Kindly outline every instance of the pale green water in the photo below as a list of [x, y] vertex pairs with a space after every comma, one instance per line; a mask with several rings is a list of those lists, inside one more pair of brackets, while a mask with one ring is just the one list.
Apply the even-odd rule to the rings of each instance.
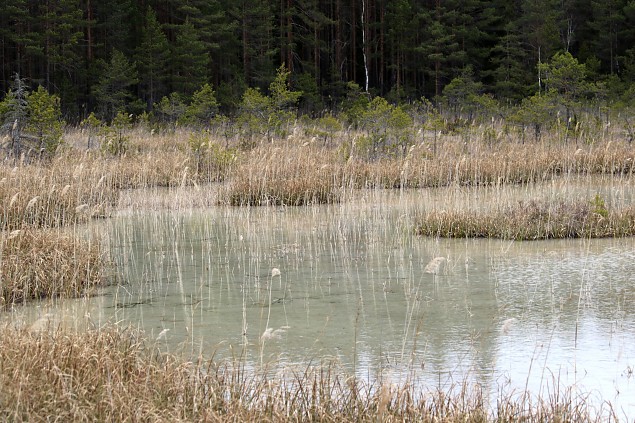
[[[365, 379], [388, 378], [396, 383], [408, 376], [422, 385], [448, 387], [454, 382], [479, 383], [486, 391], [515, 390], [546, 394], [557, 379], [561, 386], [577, 386], [583, 392], [593, 392], [633, 419], [635, 412], [635, 239], [620, 239], [514, 242], [491, 240], [448, 240], [416, 237], [410, 233], [414, 212], [429, 208], [460, 207], [496, 207], [504, 198], [581, 195], [591, 199], [598, 191], [611, 203], [630, 202], [634, 195], [630, 184], [609, 184], [593, 190], [586, 184], [553, 183], [539, 188], [516, 188], [509, 191], [436, 190], [416, 192], [367, 191], [340, 205], [293, 208], [214, 208], [151, 212], [129, 212], [101, 223], [124, 284], [107, 289], [101, 297], [68, 303], [50, 311], [45, 304], [36, 312], [79, 316], [89, 313], [93, 322], [119, 321], [140, 326], [169, 349], [227, 357], [243, 355], [251, 366], [274, 362], [280, 365], [337, 360]], [[437, 274], [425, 272], [425, 267], [437, 256], [445, 259]], [[280, 276], [271, 276], [273, 268], [279, 269]]]

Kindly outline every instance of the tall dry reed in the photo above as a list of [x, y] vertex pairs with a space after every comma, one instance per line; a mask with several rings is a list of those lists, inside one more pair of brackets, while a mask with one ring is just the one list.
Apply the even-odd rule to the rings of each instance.
[[287, 205], [292, 206], [337, 202], [345, 185], [342, 173], [342, 168], [333, 152], [308, 146], [284, 145], [286, 146], [264, 146], [250, 151], [240, 159], [229, 178], [226, 186], [221, 189], [218, 200], [222, 203], [237, 206], [258, 205]]
[[84, 240], [72, 235], [53, 230], [44, 230], [22, 229], [3, 234], [0, 240], [0, 306], [17, 303], [32, 299], [39, 299], [49, 297], [75, 297], [89, 293], [97, 286], [103, 283], [105, 263], [98, 242]]
[[585, 395], [559, 389], [549, 398], [537, 398], [530, 395], [501, 396], [494, 407], [478, 387], [465, 383], [444, 390], [422, 387], [410, 382], [391, 384], [388, 380], [379, 384], [369, 384], [354, 377], [335, 363], [289, 369], [273, 375], [265, 370], [248, 369], [243, 362], [216, 362], [210, 359], [187, 360], [175, 354], [162, 354], [138, 333], [132, 330], [110, 327], [79, 333], [55, 328], [32, 330], [6, 326], [0, 329], [0, 419], [6, 421], [152, 421], [323, 422], [400, 422], [404, 421], [459, 422], [517, 421], [528, 422], [561, 421], [592, 422], [614, 417], [609, 406], [604, 410], [595, 409]]

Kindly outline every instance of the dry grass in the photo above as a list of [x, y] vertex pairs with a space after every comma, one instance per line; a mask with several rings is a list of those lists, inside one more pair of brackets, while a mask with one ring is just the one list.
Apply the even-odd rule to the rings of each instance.
[[405, 158], [388, 158], [376, 162], [354, 161], [348, 164], [347, 171], [356, 182], [356, 186], [372, 185], [387, 188], [418, 188], [448, 186], [454, 184], [469, 186], [500, 184], [521, 184], [545, 181], [562, 174], [606, 174], [633, 175], [635, 156], [635, 147], [625, 143], [611, 143], [581, 148], [571, 145], [551, 144], [547, 143], [535, 144], [522, 144], [510, 143], [492, 147], [484, 144], [464, 145], [460, 143], [448, 142], [437, 148], [436, 154], [432, 152], [428, 146], [422, 145], [413, 147]]
[[459, 385], [446, 391], [428, 390], [410, 383], [370, 385], [352, 377], [335, 364], [286, 371], [272, 376], [270, 372], [246, 369], [241, 362], [216, 363], [212, 360], [187, 361], [174, 354], [161, 354], [136, 332], [109, 327], [83, 333], [67, 332], [59, 329], [33, 331], [4, 326], [0, 331], [0, 418], [4, 421], [164, 421], [183, 421], [370, 422], [380, 421], [479, 422], [498, 421], [521, 422], [567, 421], [587, 422], [600, 421], [613, 411], [594, 409], [585, 395], [575, 395], [572, 391], [556, 392], [549, 398], [534, 398], [530, 395], [500, 398], [494, 410], [477, 386]]
[[337, 202], [345, 185], [342, 175], [342, 167], [334, 153], [329, 151], [306, 146], [272, 146], [268, 145], [248, 152], [240, 159], [226, 186], [220, 190], [219, 202], [236, 206], [259, 205], [286, 205], [293, 206]]
[[635, 235], [635, 206], [608, 210], [598, 196], [595, 201], [561, 200], [552, 202], [535, 200], [508, 206], [492, 212], [458, 211], [434, 211], [418, 217], [415, 232], [420, 235], [456, 238], [471, 238], [480, 237], [519, 240], [536, 240], [543, 239], [621, 237]]
[[99, 176], [89, 180], [83, 174], [85, 169], [80, 165], [71, 165], [71, 161], [65, 162], [56, 161], [45, 165], [40, 164], [9, 166], [0, 166], [0, 230], [12, 230], [27, 227], [57, 227], [85, 221], [92, 216], [102, 214], [115, 196], [115, 192]]
[[[325, 147], [294, 139], [260, 146], [249, 151], [224, 150], [217, 141], [197, 156], [188, 150], [188, 133], [158, 136], [136, 131], [131, 135], [129, 152], [121, 157], [106, 157], [97, 152], [65, 151], [48, 163], [0, 163], [0, 214], [1, 220], [0, 263], [1, 300], [4, 305], [34, 298], [81, 295], [103, 281], [103, 262], [97, 244], [45, 229], [87, 221], [90, 217], [108, 215], [122, 189], [189, 186], [223, 180], [218, 196], [221, 205], [299, 205], [336, 202], [347, 189], [363, 187], [429, 187], [459, 185], [517, 184], [546, 180], [563, 173], [633, 174], [634, 147], [620, 142], [578, 147], [551, 143], [531, 144], [506, 143], [493, 146], [477, 140], [469, 144], [453, 139], [440, 140], [433, 151], [427, 143], [413, 147], [406, 157], [388, 157], [375, 161], [343, 156], [337, 146]], [[5, 326], [0, 332], [0, 420], [23, 421], [291, 421], [353, 422], [378, 421], [480, 422], [600, 421], [604, 415], [587, 403], [587, 396], [561, 391], [546, 399], [528, 395], [501, 398], [493, 410], [483, 392], [473, 386], [456, 386], [447, 391], [429, 390], [411, 381], [374, 385], [358, 380], [335, 363], [284, 371], [280, 374], [248, 368], [244, 362], [191, 361], [177, 355], [162, 354], [137, 332], [110, 327], [79, 333], [56, 330], [42, 332]], [[555, 203], [527, 202], [486, 217], [469, 213], [439, 213], [423, 216], [416, 227], [420, 234], [443, 236], [494, 236], [515, 239], [534, 239], [567, 236], [623, 236], [635, 234], [635, 209], [605, 210], [589, 202]], [[216, 191], [192, 189], [192, 195], [216, 195]]]
[[[135, 129], [131, 134], [129, 151], [121, 157], [108, 157], [95, 150], [82, 153], [77, 149], [67, 149], [50, 162], [31, 165], [0, 163], [0, 208], [3, 229], [17, 229], [25, 224], [45, 227], [62, 225], [84, 219], [86, 215], [105, 215], [117, 201], [118, 190], [157, 187], [175, 187], [223, 181], [220, 204], [243, 205], [299, 205], [339, 201], [343, 190], [362, 187], [411, 188], [437, 187], [455, 184], [469, 186], [531, 183], [547, 180], [561, 174], [609, 174], [632, 175], [635, 147], [625, 142], [610, 142], [579, 146], [550, 142], [520, 144], [508, 142], [492, 145], [475, 138], [467, 144], [453, 136], [441, 137], [433, 148], [428, 140], [413, 146], [405, 157], [385, 157], [371, 161], [355, 155], [347, 156], [341, 146], [326, 147], [308, 139], [296, 138], [262, 144], [250, 151], [241, 151], [233, 146], [238, 140], [225, 149], [226, 140], [184, 132], [161, 136]], [[196, 151], [192, 151], [191, 138], [201, 139]], [[346, 146], [347, 138], [337, 137]]]
[[81, 154], [71, 151], [58, 156], [50, 162], [0, 164], [0, 230], [12, 230], [27, 227], [57, 227], [86, 221], [93, 217], [103, 217], [108, 215], [118, 200], [119, 193], [122, 189], [191, 185], [197, 178], [195, 170], [189, 167], [191, 159], [187, 154], [167, 151], [144, 154], [132, 154], [117, 158], [105, 157], [95, 153]]
[[227, 168], [227, 175], [215, 179], [230, 181], [221, 194], [221, 203], [235, 205], [296, 205], [338, 201], [341, 189], [377, 187], [386, 188], [422, 188], [454, 185], [473, 186], [533, 183], [549, 180], [561, 174], [606, 174], [632, 175], [635, 148], [627, 144], [611, 143], [582, 149], [572, 145], [534, 144], [506, 144], [493, 147], [483, 144], [465, 145], [461, 143], [447, 142], [437, 148], [434, 154], [426, 144], [413, 147], [405, 157], [386, 157], [371, 162], [355, 156], [343, 157], [337, 150], [311, 145], [285, 142], [277, 144], [266, 144], [236, 157], [236, 165]]
[[104, 265], [99, 246], [96, 242], [91, 242], [53, 230], [38, 230], [24, 229], [5, 234], [0, 239], [0, 305], [3, 306], [28, 300], [49, 297], [75, 297], [89, 293], [91, 289], [102, 283], [104, 269]]

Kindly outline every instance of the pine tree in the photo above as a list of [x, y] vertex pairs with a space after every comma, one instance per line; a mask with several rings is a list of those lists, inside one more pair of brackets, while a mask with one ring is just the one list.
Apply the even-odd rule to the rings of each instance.
[[41, 27], [38, 35], [39, 51], [44, 64], [44, 81], [47, 87], [51, 90], [56, 74], [64, 74], [73, 73], [79, 68], [81, 53], [79, 49], [79, 42], [83, 36], [82, 27], [82, 11], [78, 0], [52, 0], [39, 5], [37, 11], [38, 17], [36, 21]]
[[[523, 43], [529, 46], [529, 50], [532, 60], [527, 66], [531, 69], [538, 69], [537, 65], [541, 64], [559, 50], [560, 42], [558, 26], [557, 8], [554, 3], [556, 0], [522, 0], [521, 16], [518, 21], [518, 24], [522, 30]], [[542, 76], [538, 71], [535, 76], [535, 80], [538, 84], [538, 89], [542, 91]]]
[[293, 6], [289, 12], [293, 14], [292, 27], [296, 29], [292, 40], [288, 39], [286, 48], [287, 52], [286, 57], [283, 61], [289, 70], [294, 71], [294, 57], [299, 59], [300, 71], [312, 75], [315, 81], [315, 85], [319, 87], [321, 83], [322, 60], [326, 52], [326, 46], [321, 38], [321, 34], [328, 29], [328, 27], [334, 23], [320, 9], [320, 3], [315, 0], [297, 0], [293, 2]]
[[27, 44], [30, 37], [27, 24], [30, 19], [29, 12], [27, 7], [26, 0], [4, 0], [2, 7], [2, 12], [0, 15], [0, 92], [4, 93], [8, 91], [13, 81], [13, 77], [15, 73], [26, 75], [25, 58], [25, 44]]
[[623, 28], [626, 20], [626, 17], [624, 13], [625, 1], [621, 0], [607, 0], [599, 1], [593, 0], [591, 3], [593, 14], [593, 19], [590, 25], [595, 32], [590, 44], [595, 56], [601, 60], [604, 71], [612, 75], [618, 72], [619, 68], [618, 58], [623, 50], [620, 44], [619, 35]]
[[522, 47], [521, 36], [517, 27], [514, 23], [510, 23], [505, 26], [505, 34], [498, 38], [498, 43], [490, 52], [493, 70], [488, 73], [491, 77], [490, 88], [498, 97], [518, 101], [530, 93], [534, 82], [532, 79], [534, 73], [527, 69], [527, 51]]
[[422, 10], [419, 16], [425, 28], [426, 32], [421, 43], [417, 49], [422, 53], [428, 64], [426, 67], [434, 85], [434, 89], [433, 93], [436, 98], [440, 97], [443, 86], [449, 82], [453, 75], [451, 64], [460, 60], [461, 53], [459, 44], [455, 33], [453, 33], [447, 21], [452, 17], [453, 11], [449, 11], [441, 4], [441, 0], [435, 0], [434, 8]]
[[139, 95], [146, 103], [148, 111], [155, 102], [160, 98], [166, 94], [166, 79], [168, 75], [168, 70], [167, 66], [170, 55], [168, 40], [163, 32], [153, 9], [149, 6], [146, 13], [146, 20], [141, 39], [141, 43], [138, 48], [136, 56], [137, 60], [137, 68], [139, 72]]
[[94, 12], [95, 18], [99, 20], [96, 26], [96, 32], [100, 33], [100, 38], [95, 44], [99, 46], [100, 51], [97, 57], [106, 57], [114, 49], [119, 51], [128, 57], [134, 54], [136, 46], [138, 45], [137, 28], [143, 28], [142, 19], [145, 9], [138, 10], [135, 0], [106, 0], [106, 1], [94, 1]]
[[563, 53], [556, 53], [548, 63], [541, 64], [539, 67], [540, 72], [545, 75], [545, 81], [548, 95], [553, 98], [556, 103], [560, 104], [565, 108], [566, 114], [566, 120], [565, 122], [567, 131], [576, 125], [576, 110], [579, 106], [579, 101], [582, 96], [588, 89], [585, 79], [586, 75], [586, 68], [584, 64], [580, 64], [569, 52]]
[[208, 63], [208, 79], [212, 81], [216, 87], [222, 81], [232, 81], [238, 73], [239, 65], [239, 41], [233, 36], [236, 32], [236, 24], [229, 19], [228, 12], [228, 8], [223, 6], [218, 0], [204, 0], [202, 10], [204, 18], [204, 25], [207, 30], [202, 33], [201, 40], [205, 43], [210, 59]]
[[28, 110], [28, 122], [25, 128], [26, 131], [32, 133], [37, 138], [40, 152], [49, 156], [55, 153], [57, 149], [62, 143], [63, 127], [63, 122], [61, 117], [60, 98], [55, 95], [50, 95], [46, 89], [40, 85], [38, 89], [29, 94], [27, 98]]
[[188, 20], [184, 24], [179, 25], [172, 53], [172, 90], [180, 93], [188, 98], [207, 81], [207, 69], [209, 58], [203, 42], [199, 39], [197, 31]]
[[23, 129], [26, 126], [28, 117], [28, 104], [27, 99], [29, 95], [29, 91], [25, 80], [16, 73], [11, 87], [2, 102], [0, 102], [0, 128], [10, 134], [10, 153], [15, 157], [19, 157], [22, 151], [22, 142], [21, 138]]
[[192, 101], [186, 109], [183, 121], [188, 124], [203, 127], [209, 128], [212, 120], [218, 113], [219, 109], [219, 105], [213, 89], [210, 84], [204, 84], [192, 97]]
[[106, 120], [111, 120], [119, 111], [124, 111], [127, 105], [134, 97], [132, 91], [132, 87], [138, 82], [137, 71], [134, 64], [129, 61], [121, 51], [113, 50], [110, 63], [102, 62], [102, 74], [97, 85], [94, 88], [94, 94], [102, 117]]
[[412, 49], [414, 46], [414, 34], [418, 23], [416, 19], [412, 19], [414, 13], [413, 8], [408, 0], [388, 1], [385, 19], [386, 30], [387, 68], [390, 73], [389, 82], [393, 90], [399, 96], [407, 82], [407, 74], [414, 70], [410, 68], [409, 58], [412, 54]]
[[273, 60], [276, 54], [276, 49], [273, 34], [273, 14], [271, 10], [270, 2], [263, 0], [240, 0], [233, 3], [232, 14], [236, 17], [238, 25], [237, 29], [241, 44], [241, 52], [244, 81], [250, 86], [254, 86], [264, 89], [273, 80], [275, 73], [275, 68]]

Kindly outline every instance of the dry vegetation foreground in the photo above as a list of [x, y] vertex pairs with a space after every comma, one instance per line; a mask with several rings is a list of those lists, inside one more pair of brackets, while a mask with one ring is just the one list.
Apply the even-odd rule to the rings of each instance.
[[258, 371], [245, 369], [240, 361], [219, 363], [201, 359], [192, 361], [173, 354], [161, 354], [136, 331], [110, 327], [78, 333], [55, 330], [4, 328], [0, 328], [0, 420], [7, 421], [157, 421], [309, 422], [372, 422], [381, 421], [478, 422], [495, 421], [518, 422], [570, 421], [583, 422], [617, 420], [609, 406], [602, 410], [591, 404], [588, 397], [568, 390], [553, 392], [551, 397], [539, 399], [528, 395], [501, 397], [494, 406], [477, 386], [456, 385], [451, 393], [420, 387], [413, 383], [368, 385], [349, 375], [334, 362], [301, 369], [291, 369], [271, 377], [265, 369]]
[[[0, 304], [4, 307], [31, 299], [85, 295], [106, 281], [108, 258], [99, 247], [100, 241], [72, 231], [94, 218], [109, 217], [128, 189], [159, 187], [216, 187], [212, 190], [193, 190], [193, 195], [210, 195], [197, 203], [205, 205], [304, 205], [342, 201], [350, 190], [369, 187], [410, 188], [520, 184], [545, 181], [563, 174], [633, 176], [635, 147], [627, 142], [610, 142], [577, 146], [545, 141], [539, 144], [463, 142], [450, 138], [431, 147], [424, 143], [414, 146], [404, 155], [370, 159], [356, 149], [355, 141], [346, 137], [328, 148], [308, 139], [288, 139], [241, 150], [209, 137], [195, 153], [188, 148], [188, 134], [153, 135], [140, 131], [130, 138], [130, 149], [122, 156], [108, 156], [98, 151], [63, 150], [49, 161], [5, 160], [0, 165]], [[481, 392], [465, 385], [452, 394], [423, 390], [413, 384], [366, 386], [331, 363], [290, 373], [284, 378], [272, 379], [265, 374], [246, 372], [239, 363], [218, 363], [158, 353], [140, 334], [112, 327], [80, 333], [52, 330], [38, 331], [5, 326], [0, 331], [0, 419], [18, 421], [95, 421], [494, 421], [595, 421], [610, 414], [597, 412], [582, 398], [566, 391], [545, 399], [533, 399], [528, 395], [501, 400], [493, 411]], [[482, 217], [455, 211], [425, 215], [417, 222], [417, 233], [436, 236], [476, 236], [527, 239], [580, 236], [629, 236], [635, 234], [635, 210], [613, 210], [600, 198], [548, 204], [529, 202]]]

